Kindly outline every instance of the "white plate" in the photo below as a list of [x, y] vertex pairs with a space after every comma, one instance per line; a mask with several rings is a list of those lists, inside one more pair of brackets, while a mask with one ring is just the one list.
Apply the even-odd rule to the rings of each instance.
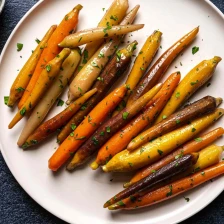
[[[1, 101], [0, 112], [0, 121], [1, 125], [0, 134], [1, 149], [6, 163], [17, 180], [27, 193], [42, 206], [53, 214], [70, 223], [84, 224], [89, 223], [105, 224], [114, 223], [162, 224], [176, 223], [193, 215], [207, 205], [223, 191], [223, 185], [224, 177], [217, 179], [212, 183], [210, 182], [194, 190], [169, 201], [147, 208], [129, 212], [111, 212], [102, 208], [103, 203], [114, 194], [122, 190], [122, 183], [131, 176], [105, 174], [100, 171], [94, 172], [86, 166], [73, 173], [68, 173], [64, 169], [54, 175], [47, 167], [47, 162], [57, 146], [55, 138], [51, 139], [37, 148], [29, 151], [23, 151], [17, 147], [16, 142], [25, 121], [20, 122], [13, 130], [8, 130], [7, 126], [15, 112], [3, 105], [3, 96], [9, 95], [9, 89], [18, 72], [36, 45], [35, 39], [42, 37], [50, 25], [59, 23], [63, 16], [77, 4], [81, 2], [84, 7], [80, 14], [79, 28], [95, 27], [104, 13], [102, 8], [107, 8], [111, 2], [103, 0], [94, 1], [82, 0], [68, 0], [64, 1], [54, 0], [40, 2], [27, 13], [12, 33], [2, 53], [0, 72], [0, 97]], [[224, 23], [222, 14], [210, 3], [206, 1], [184, 0], [140, 0], [141, 7], [136, 22], [146, 24], [143, 30], [133, 33], [131, 40], [135, 39], [139, 41], [140, 48], [147, 36], [157, 29], [163, 31], [162, 50], [160, 48], [157, 58], [166, 49], [183, 35], [200, 24], [200, 33], [194, 42], [171, 66], [166, 76], [176, 70], [175, 65], [184, 74], [203, 59], [212, 58], [215, 54], [224, 57]], [[224, 63], [221, 62], [209, 88], [204, 87], [192, 100], [199, 98], [208, 94], [215, 96], [224, 96], [223, 84], [224, 80]], [[200, 47], [200, 51], [193, 56], [190, 49], [195, 45]], [[16, 45], [19, 41], [25, 45], [21, 52], [17, 52]], [[55, 108], [49, 116], [50, 117], [63, 108]], [[134, 6], [136, 1], [130, 0], [130, 8]], [[183, 196], [191, 198], [188, 203], [184, 200]], [[224, 142], [220, 140], [219, 144]]]

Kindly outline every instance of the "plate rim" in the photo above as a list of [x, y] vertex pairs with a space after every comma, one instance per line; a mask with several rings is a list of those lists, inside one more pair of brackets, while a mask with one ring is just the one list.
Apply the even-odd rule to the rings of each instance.
[[[3, 149], [1, 141], [0, 142], [0, 151], [7, 166], [13, 176], [18, 183], [29, 196], [44, 209], [49, 212], [53, 215], [62, 220], [69, 223], [71, 221], [65, 217], [62, 216], [64, 215], [56, 214], [52, 208], [40, 202], [38, 197], [32, 195], [32, 194], [28, 188], [23, 184], [20, 181], [14, 174], [14, 170], [12, 166], [10, 166], [10, 162], [9, 162], [5, 153]], [[15, 33], [16, 33], [20, 26], [29, 15], [38, 7], [43, 3], [44, 3], [44, 0], [40, 0], [32, 6], [24, 15], [17, 24], [11, 33], [6, 42], [4, 46], [0, 55], [0, 66], [5, 53], [8, 46]], [[224, 191], [224, 186], [223, 189], [218, 192], [216, 196], [207, 201], [202, 205], [198, 206], [194, 211], [188, 215], [186, 215], [176, 220], [176, 223], [179, 223], [193, 216], [200, 211], [210, 204], [213, 201]], [[204, 2], [208, 4], [215, 12], [217, 12], [224, 22], [224, 15], [220, 9], [214, 4], [209, 0], [204, 0]], [[0, 7], [0, 13], [4, 6], [5, 0], [3, 0], [3, 7]], [[73, 222], [75, 224], [79, 224], [75, 221], [75, 223]]]

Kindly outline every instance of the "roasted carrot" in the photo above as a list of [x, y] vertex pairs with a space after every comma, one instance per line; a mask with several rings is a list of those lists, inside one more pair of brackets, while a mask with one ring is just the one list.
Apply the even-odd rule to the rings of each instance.
[[134, 137], [140, 132], [148, 125], [152, 123], [158, 114], [161, 109], [163, 108], [175, 89], [178, 84], [180, 80], [180, 73], [175, 73], [169, 76], [163, 85], [161, 89], [157, 94], [151, 101], [151, 105], [145, 109], [143, 113], [139, 115], [135, 118], [128, 124], [109, 139], [100, 149], [97, 156], [96, 161], [91, 164], [91, 168], [94, 169], [98, 168], [99, 165], [103, 165], [107, 163], [112, 157], [121, 151], [126, 147], [133, 137]]
[[177, 159], [177, 160], [168, 164], [160, 169], [156, 172], [152, 173], [143, 179], [137, 182], [128, 188], [124, 190], [117, 194], [109, 200], [104, 204], [104, 208], [105, 208], [115, 203], [132, 195], [138, 192], [148, 189], [146, 190], [151, 189], [156, 185], [160, 184], [160, 183], [169, 179], [174, 176], [186, 171], [189, 169], [197, 162], [198, 158], [198, 153], [193, 153], [195, 154], [189, 154]]
[[127, 68], [131, 61], [131, 57], [134, 49], [131, 47], [132, 43], [125, 48], [121, 50], [120, 50], [122, 57], [120, 57], [120, 60], [117, 60], [117, 55], [114, 55], [112, 58], [103, 70], [99, 77], [97, 79], [93, 87], [97, 89], [97, 93], [88, 100], [83, 106], [80, 111], [78, 111], [62, 130], [58, 136], [58, 141], [61, 142], [72, 132], [71, 126], [73, 125], [78, 126], [82, 121], [87, 114], [94, 108], [97, 103], [103, 99], [110, 88], [116, 80], [124, 74], [124, 72]]
[[[124, 35], [120, 36], [117, 36], [114, 38], [107, 40], [94, 54], [85, 64], [78, 74], [77, 72], [75, 77], [71, 83], [69, 87], [68, 100], [66, 103], [69, 104], [69, 103], [80, 95], [80, 89], [83, 94], [90, 86], [91, 86], [97, 77], [100, 73], [104, 66], [108, 63], [109, 59], [115, 52], [122, 40], [124, 36]], [[122, 20], [121, 25], [125, 25], [130, 24], [132, 23], [137, 13], [139, 7], [135, 7], [132, 11], [128, 13], [124, 19]], [[118, 54], [117, 55], [119, 56], [119, 52], [117, 52]]]
[[[147, 176], [152, 172], [155, 170], [157, 170], [178, 158], [184, 155], [191, 153], [196, 152], [207, 146], [213, 142], [224, 134], [224, 129], [220, 127], [218, 128], [213, 130], [203, 135], [199, 136], [199, 139], [201, 139], [201, 141], [197, 141], [193, 140], [188, 142], [181, 147], [157, 162], [142, 169], [138, 171], [130, 181], [124, 184], [124, 187], [128, 187], [134, 183]], [[194, 131], [194, 129], [191, 130]]]
[[[124, 17], [127, 10], [129, 6], [128, 4], [128, 0], [114, 0], [108, 9], [105, 13], [103, 17], [99, 23], [98, 22], [98, 27], [101, 27], [106, 26], [107, 22], [113, 26], [113, 25], [117, 25], [121, 22]], [[86, 44], [85, 48], [84, 48], [80, 62], [78, 68], [74, 74], [72, 79], [72, 81], [75, 77], [84, 66], [87, 62], [94, 54], [103, 42], [103, 38], [102, 40], [95, 41], [91, 43]], [[136, 15], [139, 7], [140, 6], [136, 6], [133, 10], [135, 10], [136, 7], [138, 7], [136, 11], [135, 12]]]
[[79, 12], [82, 8], [82, 5], [78, 4], [73, 10], [66, 15], [58, 26], [57, 28], [48, 41], [46, 46], [43, 51], [30, 81], [18, 105], [18, 106], [20, 110], [25, 103], [33, 89], [42, 71], [45, 67], [49, 61], [50, 61], [57, 55], [58, 55], [61, 50], [62, 49], [58, 47], [58, 45], [72, 30], [76, 28], [78, 21]]
[[13, 83], [13, 85], [11, 86], [9, 98], [7, 106], [8, 105], [9, 107], [13, 107], [16, 101], [21, 98], [24, 92], [24, 91], [28, 84], [32, 76], [37, 64], [42, 52], [51, 36], [57, 27], [56, 25], [52, 25], [45, 35], [27, 61], [21, 70]]
[[14, 127], [24, 116], [27, 112], [31, 111], [37, 104], [43, 95], [47, 90], [54, 79], [58, 74], [60, 70], [61, 66], [63, 62], [68, 56], [70, 54], [71, 50], [67, 48], [65, 48], [60, 52], [61, 53], [48, 63], [46, 67], [41, 73], [32, 91], [25, 102], [22, 108], [19, 110], [10, 123], [8, 127], [10, 129]]
[[69, 55], [65, 60], [63, 63], [59, 73], [50, 87], [47, 91], [46, 93], [38, 103], [33, 110], [20, 135], [19, 139], [17, 143], [20, 146], [22, 146], [30, 135], [35, 131], [42, 122], [49, 112], [56, 101], [62, 93], [64, 89], [67, 85], [69, 80], [74, 72], [79, 62], [80, 58], [80, 50], [81, 49], [77, 48], [76, 49], [72, 49], [70, 54]]
[[191, 43], [196, 36], [199, 31], [199, 27], [197, 27], [190, 32], [184, 36], [173, 45], [161, 55], [161, 56], [153, 65], [143, 78], [134, 89], [128, 100], [127, 105], [131, 104], [151, 88], [154, 86], [165, 73], [168, 68], [173, 61], [177, 56], [180, 53]]
[[107, 26], [88, 29], [77, 32], [66, 37], [64, 39], [59, 45], [61, 47], [65, 47], [72, 48], [88, 43], [99, 40], [100, 39], [112, 37], [112, 38], [118, 36], [116, 35], [121, 35], [141, 29], [144, 27], [144, 24], [124, 25], [111, 26], [108, 21]]
[[137, 84], [140, 80], [148, 68], [153, 59], [157, 52], [161, 42], [161, 38], [162, 34], [160, 31], [154, 31], [154, 33], [148, 37], [146, 41], [140, 51], [135, 61], [131, 71], [126, 81], [126, 83], [129, 87], [129, 89], [125, 97], [118, 107], [118, 110], [115, 111], [113, 115], [114, 117], [122, 108], [123, 110], [125, 104], [126, 104], [128, 97], [133, 89]]
[[205, 60], [200, 63], [196, 66], [185, 76], [176, 89], [168, 103], [163, 110], [159, 116], [156, 121], [156, 123], [160, 122], [163, 118], [164, 116], [168, 116], [172, 114], [174, 112], [196, 91], [211, 78], [218, 64], [222, 59], [219, 57], [215, 56], [215, 57], [209, 60]]
[[99, 127], [96, 131], [79, 149], [74, 156], [72, 160], [68, 165], [67, 168], [68, 170], [72, 170], [76, 167], [82, 164], [87, 160], [89, 159], [91, 155], [99, 149], [115, 132], [127, 124], [138, 112], [142, 110], [145, 105], [154, 97], [161, 87], [161, 84], [158, 84], [148, 92], [145, 94], [137, 101], [132, 105], [124, 109], [118, 114], [116, 116], [111, 118]]
[[[138, 169], [154, 163], [162, 158], [171, 152], [180, 145], [181, 145], [198, 135], [198, 133], [219, 119], [224, 113], [224, 109], [218, 108], [213, 113], [206, 115], [199, 119], [195, 120], [189, 124], [182, 127], [162, 136], [158, 138], [153, 141], [146, 144], [132, 152], [125, 150], [119, 153], [112, 158], [102, 169], [106, 172], [125, 172]], [[195, 141], [201, 141], [201, 138], [195, 138]], [[193, 129], [196, 131], [192, 132], [192, 130]]]
[[167, 185], [148, 193], [147, 191], [145, 192], [140, 193], [135, 196], [135, 195], [130, 196], [130, 197], [118, 202], [115, 204], [108, 207], [109, 210], [124, 209], [134, 209], [148, 206], [167, 200], [176, 196], [191, 189], [192, 189], [205, 182], [221, 175], [224, 174], [224, 162], [220, 162], [220, 163], [196, 173], [189, 176], [173, 182]]
[[54, 171], [57, 171], [70, 157], [79, 147], [80, 145], [86, 141], [91, 134], [95, 131], [108, 115], [118, 104], [124, 96], [127, 90], [127, 89], [124, 85], [116, 89], [106, 97], [99, 103], [97, 105], [87, 116], [79, 126], [72, 132], [70, 134], [65, 140], [59, 147], [49, 160], [49, 168]]
[[[48, 120], [38, 127], [29, 137], [23, 145], [20, 145], [18, 141], [18, 145], [24, 147], [22, 148], [26, 148], [30, 146], [35, 145], [42, 141], [50, 135], [55, 132], [61, 127], [67, 123], [67, 122], [81, 107], [91, 96], [97, 92], [97, 89], [95, 88], [86, 93], [74, 102], [69, 105], [66, 109], [49, 120]], [[73, 125], [71, 127], [73, 130], [77, 127]]]
[[136, 137], [128, 144], [127, 149], [127, 150], [132, 151], [140, 147], [144, 144], [161, 135], [173, 130], [179, 126], [182, 126], [193, 119], [195, 119], [207, 113], [214, 111], [216, 107], [220, 105], [223, 99], [219, 98], [215, 98], [210, 96], [207, 96], [195, 102], [190, 105], [185, 107], [174, 114], [170, 115], [167, 119], [165, 115], [162, 121], [143, 132]]

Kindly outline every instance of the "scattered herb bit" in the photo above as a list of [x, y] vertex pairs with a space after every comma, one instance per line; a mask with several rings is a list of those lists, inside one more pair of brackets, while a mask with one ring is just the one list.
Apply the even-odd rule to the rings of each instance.
[[75, 130], [77, 126], [73, 123], [72, 122], [71, 126], [70, 126], [73, 131]]
[[88, 51], [85, 49], [83, 53], [84, 57], [84, 58], [82, 62], [84, 64], [86, 64], [88, 60]]
[[183, 198], [188, 202], [190, 201], [190, 199], [186, 197]]
[[128, 163], [130, 167], [133, 167], [133, 163], [129, 162]]
[[47, 65], [46, 68], [47, 72], [50, 72], [51, 68], [51, 65]]
[[128, 117], [129, 113], [127, 112], [123, 112], [122, 117], [125, 121]]
[[161, 157], [162, 153], [163, 155], [163, 151], [159, 149], [157, 151]]
[[74, 136], [74, 132], [71, 132], [70, 135], [72, 138]]
[[144, 152], [144, 148], [142, 147], [140, 150], [140, 154], [142, 154]]
[[172, 195], [172, 185], [170, 185], [169, 187], [170, 191], [165, 195], [168, 197]]
[[64, 101], [60, 99], [58, 99], [57, 107], [58, 106], [63, 106], [64, 105]]
[[125, 205], [123, 201], [122, 200], [116, 203], [119, 204], [117, 205], [124, 206]]
[[192, 86], [198, 83], [198, 80], [194, 82], [191, 82], [191, 84]]
[[102, 8], [103, 12], [105, 9], [106, 8]]
[[201, 175], [204, 176], [205, 174], [204, 170], [203, 172], [202, 170]]
[[65, 21], [67, 21], [69, 17], [68, 16], [67, 14], [65, 17]]
[[99, 77], [96, 79], [102, 82], [105, 80], [101, 77]]
[[180, 120], [176, 120], [176, 124], [179, 124], [180, 122]]
[[111, 130], [109, 125], [107, 128], [106, 126], [106, 132], [109, 133], [110, 133]]
[[197, 142], [201, 142], [202, 140], [202, 138], [198, 137], [200, 138], [197, 138], [193, 139]]
[[139, 54], [142, 54], [143, 52], [144, 51], [140, 51]]
[[96, 139], [95, 135], [92, 139], [92, 140], [94, 144], [94, 145], [98, 145], [99, 143], [100, 142]]
[[25, 89], [21, 87], [20, 87], [16, 89], [18, 92], [23, 92]]
[[26, 112], [26, 108], [24, 107], [20, 112], [21, 115], [24, 116]]
[[117, 19], [119, 18], [115, 15], [116, 16], [111, 15], [110, 19], [114, 20], [115, 21], [119, 20]]
[[117, 58], [117, 62], [119, 62], [121, 58], [121, 54], [120, 51], [118, 51], [116, 52]]
[[195, 132], [197, 130], [194, 128], [192, 128], [192, 132]]
[[23, 149], [25, 149], [29, 147], [29, 143], [27, 142], [25, 142], [22, 146]]
[[17, 43], [17, 50], [18, 52], [22, 50], [23, 46], [23, 44], [21, 43]]
[[145, 69], [142, 67], [139, 68], [143, 71]]
[[160, 49], [162, 49], [162, 46], [160, 46]]
[[136, 201], [136, 197], [132, 195], [130, 197], [131, 202], [135, 202]]
[[82, 38], [81, 36], [80, 39], [78, 41], [79, 43], [82, 39]]
[[6, 106], [8, 104], [9, 96], [4, 96], [4, 102]]
[[99, 67], [95, 61], [92, 61], [91, 64], [94, 68], [95, 67], [99, 68]]
[[35, 40], [38, 45], [40, 42], [41, 42], [37, 37], [36, 40]]
[[181, 61], [180, 63], [181, 67], [183, 65]]
[[101, 131], [100, 134], [100, 136], [104, 136], [104, 131]]
[[162, 119], [166, 119], [167, 117], [168, 116], [164, 115], [163, 114]]
[[98, 56], [99, 58], [103, 58], [104, 57], [104, 53], [102, 52], [100, 52]]
[[175, 94], [176, 98], [179, 98], [180, 96], [180, 92], [178, 92]]
[[155, 170], [151, 170], [152, 173], [155, 173], [157, 171]]
[[210, 83], [208, 83], [207, 86], [208, 87], [212, 84]]
[[78, 89], [78, 90], [81, 94], [82, 96], [82, 90], [79, 86]]
[[199, 51], [199, 47], [195, 46], [192, 48], [192, 54], [194, 55], [195, 54]]

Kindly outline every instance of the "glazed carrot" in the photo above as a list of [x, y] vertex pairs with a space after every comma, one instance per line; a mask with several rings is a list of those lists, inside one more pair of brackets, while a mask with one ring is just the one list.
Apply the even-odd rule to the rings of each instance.
[[[74, 102], [69, 105], [66, 109], [41, 125], [31, 134], [23, 145], [17, 143], [18, 145], [24, 147], [22, 148], [26, 148], [30, 146], [35, 145], [42, 141], [61, 127], [67, 123], [67, 122], [81, 107], [91, 96], [97, 92], [97, 89], [95, 88], [86, 93]], [[71, 128], [74, 129], [77, 127], [73, 125]]]
[[188, 170], [189, 169], [197, 162], [198, 158], [198, 153], [193, 153], [195, 154], [189, 154], [177, 159], [177, 160], [168, 164], [160, 169], [156, 172], [152, 173], [143, 179], [137, 182], [128, 188], [124, 190], [117, 194], [109, 200], [104, 204], [104, 208], [105, 208], [115, 203], [132, 195], [138, 192], [139, 192], [150, 189], [163, 182], [170, 179], [172, 177], [182, 173]]
[[103, 99], [115, 81], [124, 74], [124, 72], [130, 64], [134, 48], [132, 47], [133, 43], [131, 43], [123, 49], [120, 50], [121, 56], [119, 60], [117, 60], [117, 55], [114, 55], [103, 70], [93, 86], [93, 88], [97, 88], [97, 93], [92, 96], [83, 106], [80, 111], [78, 111], [62, 130], [58, 136], [58, 141], [61, 142], [72, 132], [71, 126], [73, 125], [78, 126], [82, 121], [87, 114], [94, 108], [97, 103]]
[[8, 127], [10, 129], [14, 127], [24, 116], [26, 114], [34, 108], [41, 99], [43, 95], [47, 90], [53, 81], [54, 79], [58, 74], [60, 70], [61, 66], [63, 62], [68, 56], [70, 54], [71, 50], [67, 48], [65, 48], [60, 52], [61, 53], [48, 63], [46, 67], [41, 73], [32, 91], [28, 97], [22, 108], [19, 110], [10, 123]]
[[151, 104], [143, 113], [139, 115], [135, 118], [123, 128], [110, 138], [100, 149], [97, 156], [96, 161], [91, 164], [91, 168], [94, 169], [98, 168], [99, 165], [103, 165], [107, 163], [112, 157], [121, 151], [126, 147], [133, 137], [134, 137], [140, 132], [148, 125], [152, 123], [158, 114], [161, 109], [163, 108], [177, 86], [180, 79], [180, 73], [174, 73], [167, 79], [160, 90], [155, 97], [151, 100]]
[[142, 95], [154, 86], [165, 73], [168, 68], [173, 61], [177, 56], [180, 53], [191, 43], [196, 36], [199, 31], [199, 27], [197, 27], [190, 32], [184, 36], [173, 45], [161, 55], [161, 56], [154, 64], [150, 69], [145, 75], [143, 78], [134, 89], [128, 100], [127, 105], [132, 103], [136, 100]]
[[19, 137], [17, 144], [20, 146], [22, 146], [30, 135], [36, 130], [45, 118], [51, 109], [54, 104], [62, 93], [68, 83], [68, 81], [71, 77], [75, 70], [79, 62], [80, 58], [80, 50], [81, 49], [77, 48], [76, 49], [72, 49], [70, 54], [69, 55], [65, 60], [63, 63], [59, 73], [47, 91], [38, 103], [33, 110], [22, 131]]
[[161, 38], [162, 34], [160, 31], [154, 31], [154, 33], [148, 37], [146, 41], [140, 51], [135, 61], [131, 71], [126, 82], [126, 83], [129, 87], [129, 89], [125, 97], [118, 107], [118, 108], [113, 114], [114, 117], [122, 108], [123, 110], [125, 104], [126, 104], [128, 97], [133, 89], [137, 84], [140, 80], [148, 68], [153, 59], [157, 52], [161, 42]]
[[[134, 183], [145, 177], [149, 175], [152, 171], [157, 170], [169, 163], [173, 161], [177, 158], [190, 153], [197, 152], [203, 148], [207, 146], [213, 142], [224, 134], [224, 129], [220, 127], [218, 128], [213, 130], [203, 135], [200, 135], [199, 138], [202, 141], [197, 141], [193, 140], [188, 142], [181, 147], [157, 162], [145, 167], [137, 172], [132, 179], [128, 182], [124, 184], [124, 187], [128, 187]], [[194, 131], [194, 129], [191, 130]]]
[[114, 117], [111, 118], [99, 127], [95, 132], [79, 149], [74, 156], [72, 160], [68, 165], [67, 168], [68, 170], [72, 170], [76, 167], [82, 164], [88, 160], [92, 154], [98, 150], [110, 137], [111, 136], [124, 126], [139, 112], [143, 109], [148, 102], [152, 99], [161, 88], [161, 84], [158, 84], [148, 92], [145, 94], [137, 101], [132, 105], [124, 109], [118, 114]]
[[124, 85], [116, 89], [105, 98], [99, 103], [97, 105], [87, 116], [83, 121], [65, 140], [59, 147], [49, 160], [49, 168], [54, 171], [57, 171], [70, 157], [79, 147], [80, 145], [86, 141], [91, 134], [95, 131], [108, 115], [118, 104], [124, 96], [127, 90], [127, 89]]
[[45, 35], [38, 45], [25, 64], [21, 70], [13, 83], [13, 85], [11, 86], [9, 98], [7, 106], [8, 105], [9, 107], [13, 107], [16, 101], [21, 98], [24, 92], [24, 91], [28, 84], [32, 76], [37, 64], [43, 50], [45, 48], [48, 41], [52, 34], [58, 26], [54, 25], [50, 27], [50, 28]]
[[107, 26], [88, 29], [77, 32], [66, 37], [64, 39], [59, 45], [61, 47], [65, 47], [72, 48], [91, 42], [96, 41], [100, 39], [112, 37], [111, 38], [118, 36], [116, 35], [121, 35], [141, 29], [144, 27], [144, 24], [125, 25], [121, 25], [111, 26], [108, 21]]
[[190, 105], [185, 107], [174, 114], [170, 115], [167, 119], [165, 115], [162, 121], [143, 132], [136, 137], [128, 144], [127, 149], [127, 150], [132, 151], [140, 147], [144, 144], [159, 136], [160, 136], [168, 132], [173, 130], [179, 126], [182, 126], [188, 122], [207, 113], [214, 111], [216, 107], [220, 105], [223, 99], [219, 98], [215, 98], [210, 96], [207, 96], [195, 102]]
[[220, 163], [189, 176], [173, 182], [167, 185], [148, 193], [147, 191], [136, 195], [137, 196], [133, 195], [132, 196], [121, 201], [115, 204], [108, 207], [109, 210], [122, 209], [134, 209], [148, 206], [167, 200], [176, 196], [182, 193], [192, 189], [200, 185], [205, 182], [221, 175], [224, 174], [224, 162], [220, 162]]
[[200, 63], [196, 66], [185, 76], [176, 89], [168, 103], [163, 110], [157, 119], [155, 123], [157, 123], [163, 120], [163, 116], [168, 116], [172, 114], [181, 106], [182, 106], [185, 101], [195, 92], [211, 78], [218, 64], [222, 59], [219, 57], [215, 56], [215, 57], [209, 60], [205, 60]]
[[[106, 25], [108, 21], [110, 25], [117, 25], [121, 22], [124, 17], [127, 10], [129, 6], [128, 4], [128, 0], [114, 0], [108, 9], [105, 13], [103, 17], [99, 23], [98, 22], [98, 27], [101, 27], [106, 26]], [[79, 62], [78, 68], [74, 74], [72, 80], [74, 79], [74, 78], [84, 66], [87, 62], [94, 54], [103, 42], [103, 38], [102, 40], [95, 41], [91, 43], [86, 44], [86, 45], [83, 51], [80, 63]], [[137, 15], [137, 13], [139, 6], [136, 6], [133, 10]], [[138, 7], [136, 11], [135, 8]]]
[[78, 21], [79, 12], [82, 8], [82, 7], [79, 3], [73, 10], [66, 15], [58, 26], [57, 28], [50, 38], [47, 43], [47, 45], [44, 49], [38, 62], [34, 72], [30, 81], [18, 105], [18, 106], [20, 110], [28, 98], [34, 87], [42, 71], [45, 67], [47, 63], [53, 59], [56, 55], [58, 55], [61, 50], [62, 49], [58, 47], [58, 45], [72, 30], [76, 28]]
[[[214, 112], [195, 120], [189, 124], [182, 127], [160, 137], [146, 144], [132, 152], [125, 150], [119, 153], [112, 158], [107, 164], [102, 167], [105, 172], [125, 172], [139, 169], [154, 163], [162, 158], [171, 152], [179, 146], [192, 139], [193, 138], [197, 141], [201, 141], [201, 138], [196, 138], [194, 137], [203, 130], [210, 125], [219, 119], [224, 114], [224, 109], [218, 107]], [[192, 129], [194, 130], [192, 133]]]

